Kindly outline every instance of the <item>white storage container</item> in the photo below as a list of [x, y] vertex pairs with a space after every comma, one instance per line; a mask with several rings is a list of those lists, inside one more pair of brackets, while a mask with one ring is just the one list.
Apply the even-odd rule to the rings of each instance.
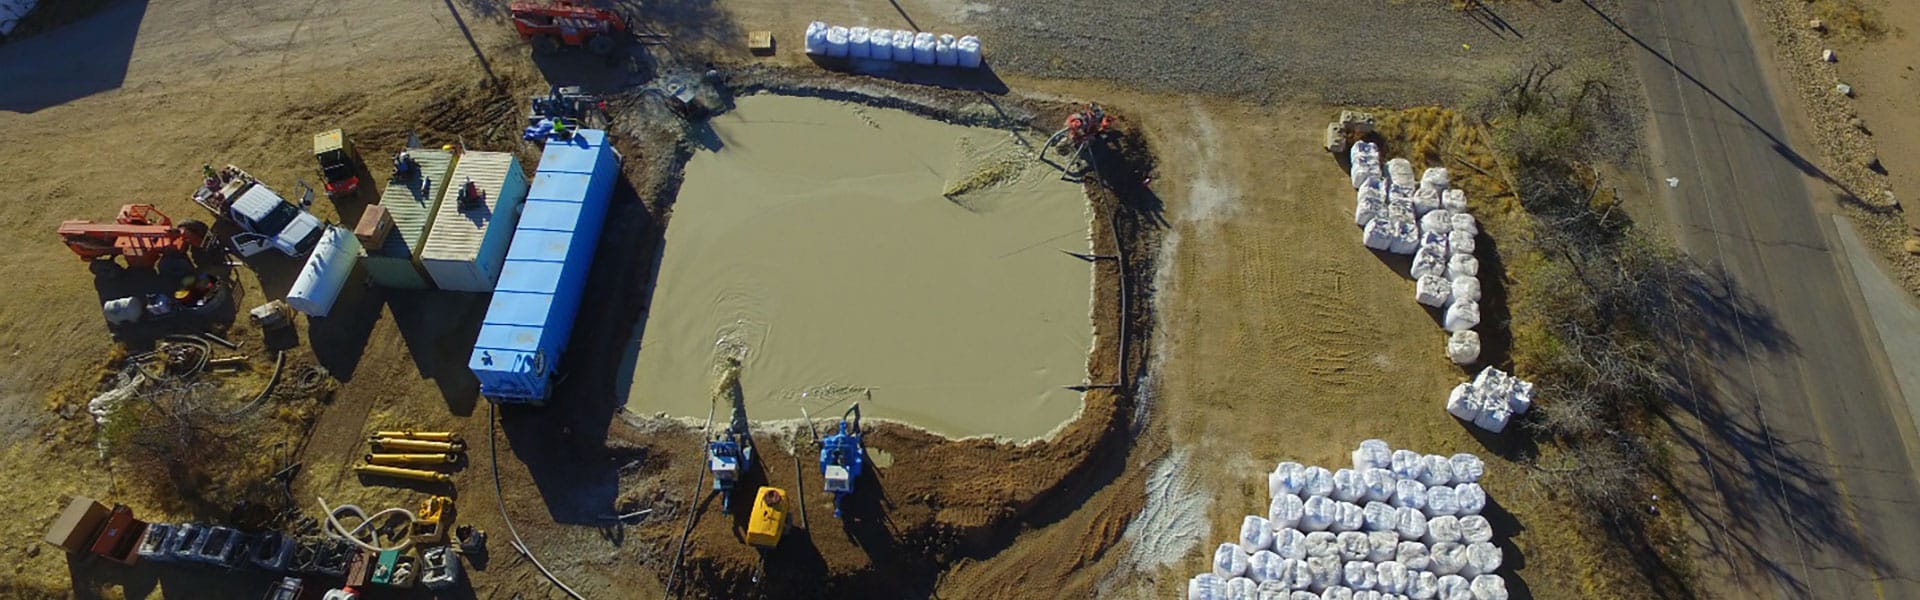
[[326, 317], [351, 274], [361, 252], [361, 244], [351, 231], [338, 226], [331, 226], [326, 229], [289, 290], [285, 302], [294, 309], [314, 317]]

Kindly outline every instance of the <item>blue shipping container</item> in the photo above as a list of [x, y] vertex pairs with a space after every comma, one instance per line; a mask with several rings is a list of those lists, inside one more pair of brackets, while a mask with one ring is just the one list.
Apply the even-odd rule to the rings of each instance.
[[619, 159], [601, 130], [578, 130], [570, 140], [549, 139], [530, 188], [486, 316], [469, 363], [484, 396], [495, 402], [542, 403], [547, 398], [553, 373], [569, 339], [582, 298], [585, 282], [619, 172]]

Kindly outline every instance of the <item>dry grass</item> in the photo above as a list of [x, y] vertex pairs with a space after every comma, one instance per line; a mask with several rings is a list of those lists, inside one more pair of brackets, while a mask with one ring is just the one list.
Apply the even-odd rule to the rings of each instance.
[[1824, 22], [1832, 34], [1845, 39], [1871, 41], [1882, 39], [1888, 34], [1889, 29], [1878, 10], [1867, 6], [1860, 0], [1813, 0], [1809, 6], [1811, 13]]

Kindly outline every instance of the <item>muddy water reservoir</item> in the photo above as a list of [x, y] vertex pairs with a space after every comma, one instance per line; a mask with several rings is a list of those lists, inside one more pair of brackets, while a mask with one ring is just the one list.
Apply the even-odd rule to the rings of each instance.
[[[819, 99], [763, 95], [741, 98], [735, 110], [713, 119], [714, 139], [691, 159], [668, 228], [650, 309], [639, 328], [627, 410], [705, 419], [729, 358], [739, 363], [739, 390], [752, 420], [798, 419], [803, 405], [822, 426], [857, 399], [866, 417], [902, 421], [951, 437], [988, 435], [1020, 440], [1041, 437], [1080, 410], [1080, 394], [1062, 387], [1083, 382], [1091, 340], [1091, 265], [1060, 251], [1089, 252], [1088, 205], [1082, 189], [1037, 161], [1005, 130], [956, 126], [897, 111]], [[716, 408], [716, 423], [724, 423], [730, 407]]]

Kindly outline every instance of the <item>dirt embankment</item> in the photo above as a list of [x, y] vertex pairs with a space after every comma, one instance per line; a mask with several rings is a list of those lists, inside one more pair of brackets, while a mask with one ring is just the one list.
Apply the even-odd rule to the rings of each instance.
[[[1100, 152], [1100, 176], [1085, 179], [1093, 207], [1094, 254], [1124, 256], [1124, 279], [1119, 260], [1097, 260], [1093, 313], [1096, 342], [1087, 366], [1091, 383], [1081, 414], [1049, 438], [1019, 445], [983, 439], [948, 440], [911, 427], [870, 423], [867, 445], [891, 456], [892, 465], [871, 469], [844, 506], [845, 519], [833, 519], [832, 497], [821, 492], [810, 435], [799, 429], [758, 432], [759, 461], [740, 490], [769, 484], [804, 493], [805, 515], [780, 547], [766, 556], [759, 584], [752, 579], [763, 558], [739, 540], [743, 522], [723, 514], [705, 487], [692, 487], [704, 466], [700, 433], [656, 419], [612, 419], [614, 406], [571, 416], [609, 418], [604, 458], [624, 464], [616, 508], [625, 511], [655, 508], [655, 513], [625, 533], [630, 544], [662, 550], [644, 561], [677, 587], [707, 597], [867, 597], [930, 593], [943, 569], [954, 561], [994, 554], [1029, 526], [1061, 519], [1124, 469], [1133, 429], [1132, 380], [1143, 365], [1151, 323], [1146, 294], [1156, 236], [1157, 202], [1139, 180], [1151, 170], [1152, 158], [1136, 130], [1122, 116], [1114, 144]], [[736, 93], [776, 93], [827, 97], [904, 110], [950, 122], [1007, 128], [1025, 136], [1035, 127], [1059, 122], [1072, 107], [1060, 103], [921, 88], [839, 74], [751, 68], [731, 74], [727, 82]], [[646, 212], [613, 216], [609, 226], [642, 227], [638, 235], [608, 235], [626, 247], [602, 248], [604, 256], [654, 256], [671, 215], [680, 169], [692, 152], [689, 137], [636, 122], [634, 139], [673, 143], [632, 173]], [[646, 308], [624, 298], [645, 297], [651, 273], [633, 268], [618, 274], [597, 273], [618, 280], [589, 282], [591, 287], [625, 292], [591, 295], [582, 320], [611, 324], [577, 340], [569, 356], [609, 356], [626, 341], [612, 332], [628, 332]], [[614, 379], [617, 360], [595, 360], [576, 366], [558, 394], [593, 397], [555, 399], [554, 407], [607, 405], [604, 387]], [[1124, 519], [1084, 544], [1095, 555], [1118, 540]], [[686, 547], [682, 572], [669, 573], [683, 533]], [[688, 531], [688, 497], [699, 514]], [[508, 415], [509, 438], [521, 415]], [[526, 418], [562, 418], [561, 410]], [[524, 460], [532, 448], [514, 444]]]

